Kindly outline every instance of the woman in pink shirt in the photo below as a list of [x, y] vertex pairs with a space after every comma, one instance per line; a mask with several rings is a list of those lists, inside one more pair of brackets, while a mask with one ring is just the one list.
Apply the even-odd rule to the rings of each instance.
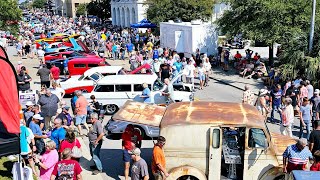
[[138, 50], [136, 53], [136, 60], [139, 64], [140, 65], [141, 65], [143, 60], [143, 57], [139, 52]]
[[46, 152], [39, 158], [35, 158], [35, 162], [40, 168], [40, 179], [43, 180], [49, 180], [55, 165], [58, 161], [59, 160], [59, 156], [57, 151], [55, 142], [50, 140], [46, 144]]
[[308, 89], [306, 87], [306, 82], [305, 81], [301, 81], [300, 84], [300, 86], [301, 84], [299, 97], [300, 101], [300, 105], [302, 105], [303, 99], [304, 97], [308, 97]]

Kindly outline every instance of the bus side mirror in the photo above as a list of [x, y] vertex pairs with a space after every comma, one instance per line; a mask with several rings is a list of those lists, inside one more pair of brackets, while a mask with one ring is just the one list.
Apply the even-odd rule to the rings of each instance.
[[219, 148], [220, 146], [220, 129], [214, 129], [212, 135], [212, 147], [215, 148]]

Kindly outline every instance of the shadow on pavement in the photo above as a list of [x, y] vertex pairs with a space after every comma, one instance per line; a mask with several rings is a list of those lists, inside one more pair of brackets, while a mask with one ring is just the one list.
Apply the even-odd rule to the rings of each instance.
[[88, 171], [91, 171], [90, 166], [91, 165], [95, 164], [93, 162], [89, 162], [91, 161], [87, 159], [88, 158], [82, 157], [81, 156], [80, 161], [82, 168], [83, 168]]
[[[121, 149], [101, 149], [100, 153], [101, 155], [101, 159], [103, 166], [103, 172], [107, 174], [110, 177], [117, 180], [120, 179], [119, 176], [124, 176], [124, 163], [122, 159], [123, 159], [123, 153]], [[141, 148], [141, 157], [146, 161], [148, 165], [149, 174], [150, 178], [152, 174], [151, 169], [152, 152], [153, 148]], [[132, 161], [131, 164], [132, 166]], [[130, 168], [131, 170], [131, 165]]]

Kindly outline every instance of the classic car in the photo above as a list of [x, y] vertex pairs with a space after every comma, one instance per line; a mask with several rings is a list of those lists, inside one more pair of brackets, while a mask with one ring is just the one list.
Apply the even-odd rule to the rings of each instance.
[[96, 67], [86, 70], [82, 75], [78, 75], [72, 76], [68, 79], [59, 83], [61, 84], [61, 88], [64, 89], [66, 94], [71, 94], [76, 90], [80, 90], [84, 92], [90, 92], [93, 90], [95, 83], [104, 77], [110, 75], [117, 75], [122, 68], [121, 66], [98, 66], [100, 67]]

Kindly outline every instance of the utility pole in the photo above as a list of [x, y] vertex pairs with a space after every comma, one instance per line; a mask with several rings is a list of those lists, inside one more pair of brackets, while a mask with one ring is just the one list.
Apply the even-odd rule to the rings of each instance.
[[309, 46], [309, 53], [311, 53], [313, 45], [314, 30], [315, 22], [316, 5], [316, 0], [313, 0], [312, 12], [311, 21], [310, 33]]

